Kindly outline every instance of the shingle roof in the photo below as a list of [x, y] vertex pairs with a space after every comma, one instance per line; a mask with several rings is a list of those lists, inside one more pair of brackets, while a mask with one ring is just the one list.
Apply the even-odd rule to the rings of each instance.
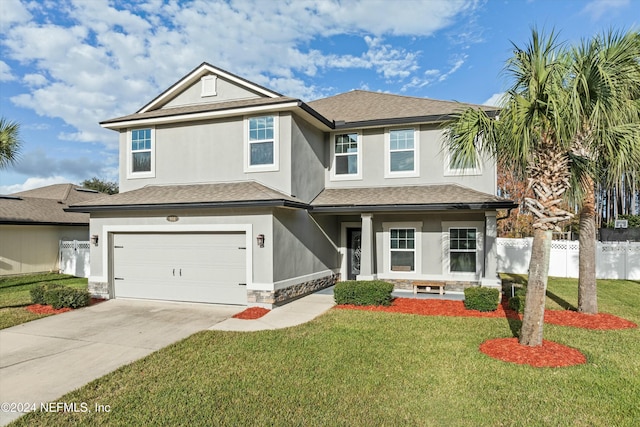
[[102, 198], [104, 194], [78, 187], [73, 184], [58, 184], [16, 193], [9, 196], [0, 196], [0, 223], [9, 224], [50, 224], [89, 225], [89, 214], [67, 212], [63, 211], [71, 204], [79, 203], [98, 198]]
[[433, 117], [435, 119], [439, 117], [445, 118], [449, 115], [469, 107], [481, 108], [486, 111], [497, 111], [495, 107], [482, 106], [451, 101], [446, 101], [359, 90], [352, 91], [306, 103], [312, 108], [329, 120], [348, 123], [397, 119]]
[[167, 185], [148, 186], [84, 203], [75, 204], [72, 209], [77, 210], [98, 208], [139, 207], [160, 207], [168, 205], [208, 205], [212, 206], [236, 203], [248, 205], [263, 202], [277, 201], [290, 202], [294, 204], [303, 204], [300, 200], [253, 181], [207, 184]]
[[209, 103], [168, 108], [154, 110], [143, 113], [136, 113], [103, 121], [99, 124], [108, 124], [126, 121], [174, 116], [217, 111], [230, 110], [247, 107], [269, 105], [298, 101], [297, 99], [283, 96], [276, 98], [253, 98], [213, 103]]
[[514, 203], [512, 201], [455, 184], [443, 184], [439, 185], [424, 185], [393, 187], [340, 188], [329, 188], [321, 192], [311, 203], [314, 209], [319, 211], [323, 208], [349, 208], [384, 207], [419, 206], [446, 209], [459, 207], [466, 208], [470, 205], [493, 207], [508, 207]]

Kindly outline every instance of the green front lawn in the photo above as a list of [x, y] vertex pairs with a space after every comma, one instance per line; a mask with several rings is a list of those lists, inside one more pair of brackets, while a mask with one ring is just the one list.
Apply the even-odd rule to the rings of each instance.
[[43, 317], [49, 316], [46, 314], [35, 314], [26, 310], [25, 307], [31, 304], [30, 290], [40, 283], [47, 282], [61, 283], [67, 286], [78, 288], [86, 288], [87, 284], [87, 278], [79, 278], [68, 275], [48, 273], [50, 274], [43, 274], [6, 277], [0, 277], [0, 329], [3, 329]]
[[[534, 368], [500, 362], [479, 353], [478, 348], [485, 339], [513, 336], [507, 319], [434, 317], [334, 309], [314, 321], [289, 329], [248, 333], [209, 331], [201, 332], [120, 369], [60, 398], [58, 402], [85, 402], [92, 410], [96, 404], [110, 407], [107, 413], [32, 413], [19, 420], [16, 425], [62, 426], [73, 425], [203, 425], [260, 425], [318, 425], [523, 426], [570, 425], [575, 426], [633, 426], [640, 417], [640, 330], [596, 331], [545, 325], [545, 338], [579, 349], [587, 356], [588, 364], [565, 368]], [[600, 281], [600, 309], [640, 323], [640, 283], [628, 281]], [[550, 290], [555, 298], [576, 305], [577, 281], [568, 279], [550, 279]], [[550, 299], [549, 306], [557, 306], [558, 302]]]

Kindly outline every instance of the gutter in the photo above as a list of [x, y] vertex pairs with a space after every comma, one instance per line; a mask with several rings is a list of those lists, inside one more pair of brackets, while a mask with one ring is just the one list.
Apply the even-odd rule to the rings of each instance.
[[501, 209], [512, 209], [517, 206], [510, 202], [490, 202], [488, 203], [458, 203], [454, 204], [450, 203], [432, 204], [406, 204], [384, 205], [334, 205], [312, 206], [313, 212], [318, 213], [360, 212], [379, 212], [402, 211], [415, 211], [460, 210], [478, 210]]
[[176, 203], [158, 204], [101, 205], [93, 206], [87, 206], [77, 205], [64, 209], [67, 212], [81, 212], [86, 213], [112, 211], [131, 211], [150, 210], [173, 209], [222, 208], [269, 207], [282, 207], [302, 209], [310, 209], [309, 205], [305, 203], [281, 199], [277, 200], [249, 201], [217, 202]]

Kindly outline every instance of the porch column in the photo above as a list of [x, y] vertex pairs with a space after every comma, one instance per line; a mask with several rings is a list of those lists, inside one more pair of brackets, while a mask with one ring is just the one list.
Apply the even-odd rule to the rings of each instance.
[[482, 286], [495, 287], [501, 287], [501, 281], [499, 278], [497, 271], [497, 225], [496, 216], [497, 212], [493, 211], [485, 211], [485, 218], [484, 259], [484, 276], [482, 279]]
[[372, 219], [373, 215], [369, 213], [363, 213], [361, 216], [361, 254], [360, 273], [356, 278], [356, 280], [375, 280], [376, 276], [373, 272], [373, 234]]

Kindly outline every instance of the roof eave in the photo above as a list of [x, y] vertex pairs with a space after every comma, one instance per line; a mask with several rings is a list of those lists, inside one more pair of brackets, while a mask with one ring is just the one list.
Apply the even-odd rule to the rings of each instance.
[[0, 225], [32, 225], [37, 226], [35, 225], [42, 226], [89, 226], [89, 221], [83, 222], [61, 222], [39, 221], [17, 220], [0, 220]]
[[300, 202], [282, 199], [276, 199], [272, 200], [239, 201], [219, 202], [172, 203], [152, 204], [105, 205], [88, 206], [76, 205], [64, 210], [68, 212], [83, 212], [85, 213], [111, 211], [127, 211], [150, 210], [181, 209], [216, 208], [231, 208], [254, 207], [282, 207], [302, 209], [310, 209], [310, 205]]
[[433, 211], [456, 210], [490, 210], [516, 208], [518, 205], [510, 201], [470, 203], [449, 203], [427, 204], [388, 204], [366, 205], [321, 205], [313, 206], [313, 212], [317, 213], [330, 212], [378, 212], [401, 211]]
[[[456, 116], [454, 112], [449, 114], [444, 114], [421, 116], [390, 118], [368, 120], [348, 122], [340, 121], [335, 122], [335, 130], [373, 127], [401, 125], [423, 123], [442, 123], [452, 119]], [[489, 117], [493, 117], [498, 114], [498, 110], [485, 111]]]

